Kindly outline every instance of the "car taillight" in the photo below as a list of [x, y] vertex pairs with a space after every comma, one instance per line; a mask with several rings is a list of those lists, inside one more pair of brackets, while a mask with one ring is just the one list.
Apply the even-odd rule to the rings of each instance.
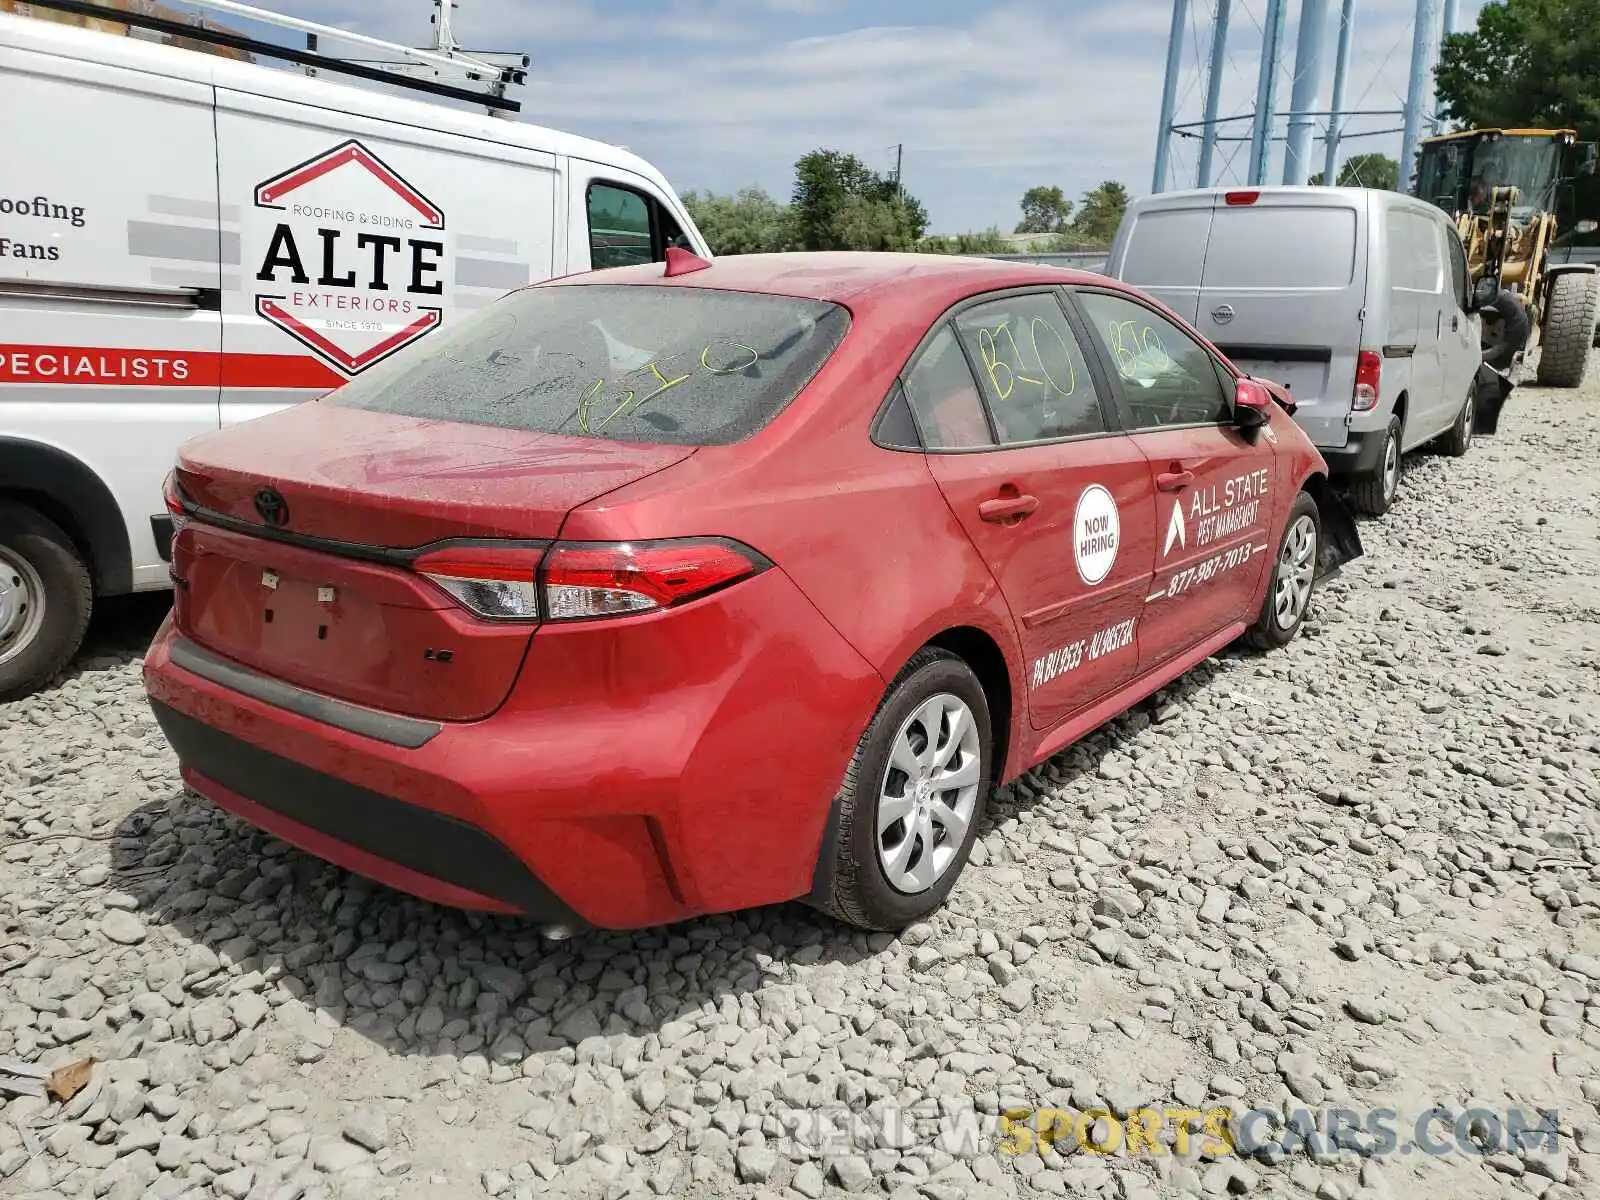
[[541, 573], [547, 620], [558, 621], [615, 616], [666, 608], [702, 596], [765, 570], [771, 563], [755, 551], [731, 540], [709, 538], [630, 543], [558, 543], [547, 555]]
[[716, 537], [627, 543], [559, 543], [548, 548], [489, 543], [448, 546], [418, 555], [412, 566], [470, 612], [485, 619], [519, 621], [569, 621], [629, 615], [667, 608], [705, 595], [763, 571], [772, 564], [760, 554], [736, 542]]
[[1372, 351], [1363, 351], [1358, 354], [1355, 385], [1353, 393], [1352, 406], [1353, 411], [1361, 412], [1373, 410], [1378, 406], [1382, 364], [1381, 355]]
[[481, 545], [456, 545], [425, 553], [413, 560], [412, 567], [433, 582], [474, 615], [492, 620], [537, 621], [540, 615], [537, 575], [544, 548], [486, 543]]
[[163, 484], [163, 500], [173, 531], [174, 537], [187, 521], [187, 514], [184, 507], [183, 500], [176, 478], [176, 471], [170, 471]]

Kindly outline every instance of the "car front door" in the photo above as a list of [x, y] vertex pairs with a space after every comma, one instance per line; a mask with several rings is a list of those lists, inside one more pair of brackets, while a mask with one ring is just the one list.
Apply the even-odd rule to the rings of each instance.
[[1132, 679], [1138, 670], [1138, 624], [1153, 569], [1155, 504], [1148, 463], [1129, 437], [1117, 430], [1102, 368], [1091, 368], [1059, 292], [1048, 288], [989, 297], [957, 309], [940, 324], [910, 363], [904, 382], [933, 474], [953, 512], [1002, 590], [1026, 657], [1022, 665], [1030, 724], [1047, 730]]
[[1140, 622], [1140, 673], [1148, 671], [1241, 621], [1254, 620], [1263, 575], [1272, 557], [1270, 537], [1277, 479], [1272, 439], [1236, 428], [1232, 419], [1232, 375], [1200, 342], [1162, 314], [1126, 294], [1080, 289], [1076, 294], [1112, 380], [1122, 424], [1147, 459], [1157, 511], [1154, 575]]

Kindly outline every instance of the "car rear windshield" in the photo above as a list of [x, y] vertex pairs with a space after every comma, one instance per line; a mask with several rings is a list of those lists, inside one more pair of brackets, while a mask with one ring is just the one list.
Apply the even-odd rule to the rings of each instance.
[[676, 286], [559, 285], [514, 292], [353, 380], [325, 401], [342, 407], [521, 430], [653, 444], [712, 445], [738, 442], [766, 425], [800, 393], [840, 343], [850, 323], [847, 311], [838, 305], [809, 299]]

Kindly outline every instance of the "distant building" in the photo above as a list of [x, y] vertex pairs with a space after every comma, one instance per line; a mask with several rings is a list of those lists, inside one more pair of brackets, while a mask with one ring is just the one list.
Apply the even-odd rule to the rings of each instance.
[[[159, 34], [114, 19], [87, 16], [55, 10], [23, 0], [0, 0], [0, 11], [123, 36], [136, 36], [166, 44], [247, 62], [254, 61], [253, 56], [247, 52], [174, 35]], [[105, 8], [236, 33], [240, 31], [201, 19], [150, 0], [96, 0]]]

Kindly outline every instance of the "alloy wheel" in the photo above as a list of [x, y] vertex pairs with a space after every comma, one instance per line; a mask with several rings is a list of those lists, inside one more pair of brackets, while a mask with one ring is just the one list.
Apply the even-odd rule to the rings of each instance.
[[916, 894], [932, 888], [947, 872], [963, 845], [975, 811], [981, 771], [981, 745], [976, 721], [968, 705], [956, 696], [944, 692], [926, 700], [903, 722], [894, 739], [877, 802], [876, 828], [879, 862], [889, 883], [901, 893]]

